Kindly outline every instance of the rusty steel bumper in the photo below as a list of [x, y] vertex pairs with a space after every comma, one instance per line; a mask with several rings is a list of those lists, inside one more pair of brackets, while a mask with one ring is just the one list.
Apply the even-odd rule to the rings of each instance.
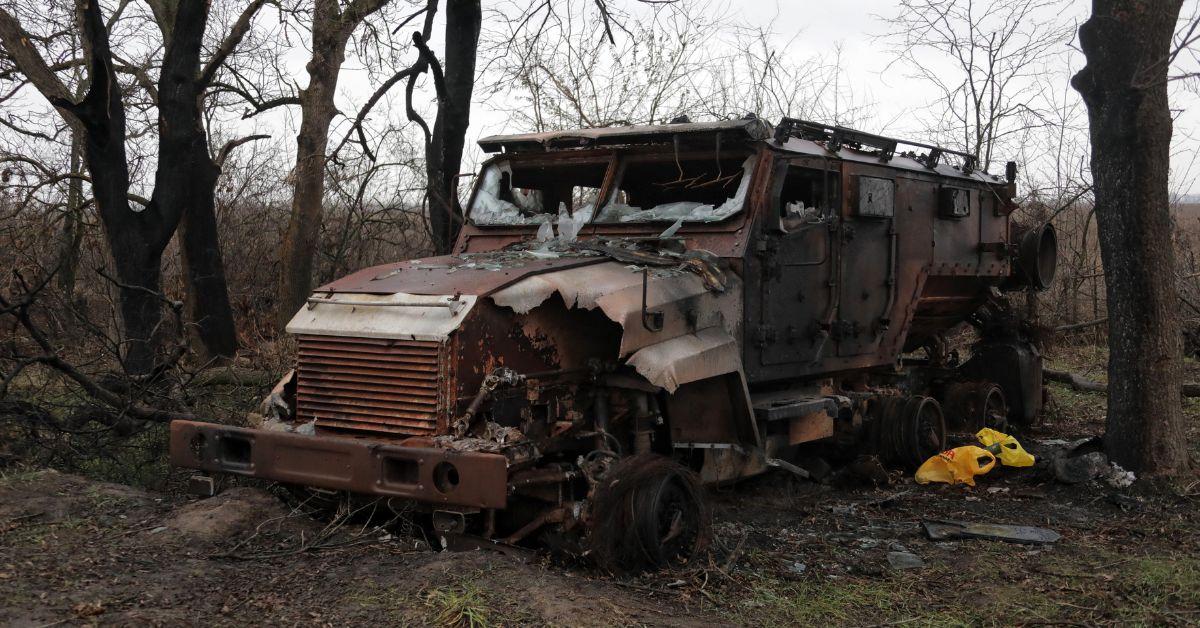
[[503, 455], [474, 452], [461, 452], [436, 448], [402, 447], [374, 441], [352, 438], [308, 435], [233, 427], [208, 423], [177, 420], [170, 424], [170, 460], [173, 465], [207, 472], [228, 473], [327, 489], [348, 491], [361, 494], [404, 498], [433, 504], [486, 508], [506, 507], [507, 485], [507, 462]]

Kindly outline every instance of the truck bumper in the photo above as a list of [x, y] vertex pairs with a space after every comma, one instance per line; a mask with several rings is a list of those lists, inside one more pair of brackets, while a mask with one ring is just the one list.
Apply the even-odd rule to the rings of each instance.
[[505, 508], [507, 494], [507, 461], [503, 455], [475, 452], [462, 452], [438, 448], [404, 447], [364, 439], [311, 435], [233, 427], [210, 423], [176, 420], [171, 423], [169, 452], [172, 465], [209, 472], [226, 473], [334, 490], [343, 490], [361, 494], [403, 498], [432, 504], [485, 508]]

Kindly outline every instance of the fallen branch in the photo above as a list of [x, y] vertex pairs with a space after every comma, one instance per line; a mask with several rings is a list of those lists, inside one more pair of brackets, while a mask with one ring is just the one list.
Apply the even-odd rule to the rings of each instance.
[[196, 374], [189, 384], [195, 386], [251, 386], [257, 387], [273, 385], [278, 379], [277, 375], [270, 372], [232, 366], [205, 370]]
[[1108, 318], [1101, 318], [1096, 320], [1058, 326], [1054, 328], [1054, 332], [1061, 333], [1068, 332], [1107, 324]]
[[[1043, 369], [1043, 375], [1046, 380], [1062, 383], [1077, 391], [1103, 393], [1107, 391], [1106, 384], [1090, 380], [1078, 374], [1050, 369]], [[1200, 397], [1200, 383], [1184, 383], [1181, 387], [1181, 396], [1189, 398]]]

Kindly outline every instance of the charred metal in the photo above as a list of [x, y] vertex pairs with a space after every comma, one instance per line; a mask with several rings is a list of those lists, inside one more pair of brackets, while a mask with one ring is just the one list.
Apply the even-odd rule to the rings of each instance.
[[[206, 472], [248, 475], [303, 486], [400, 499], [424, 507], [439, 535], [472, 535], [503, 543], [545, 542], [593, 556], [612, 567], [668, 564], [689, 557], [708, 537], [702, 484], [737, 481], [775, 467], [803, 474], [791, 461], [804, 448], [820, 447], [831, 455], [871, 453], [890, 464], [913, 467], [945, 447], [947, 431], [1030, 423], [1041, 410], [1041, 361], [1036, 346], [1000, 297], [1003, 290], [1044, 289], [1053, 279], [1056, 243], [1049, 225], [1022, 228], [1012, 223], [1014, 182], [981, 172], [969, 154], [789, 118], [776, 126], [749, 119], [489, 137], [479, 144], [497, 155], [485, 163], [467, 204], [468, 220], [451, 255], [368, 268], [318, 288], [287, 328], [298, 338], [298, 363], [265, 400], [254, 429], [186, 422], [172, 425], [172, 462]], [[948, 349], [947, 332], [973, 325], [981, 338], [965, 361]]]

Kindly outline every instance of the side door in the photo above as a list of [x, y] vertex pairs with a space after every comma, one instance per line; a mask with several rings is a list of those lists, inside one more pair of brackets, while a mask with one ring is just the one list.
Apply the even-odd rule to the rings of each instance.
[[898, 247], [896, 223], [896, 181], [891, 171], [855, 165], [847, 166], [843, 191], [849, 201], [845, 204], [838, 295], [838, 314], [832, 330], [839, 358], [875, 353], [892, 322], [889, 318], [895, 302]]
[[759, 310], [761, 318], [750, 341], [758, 343], [760, 366], [795, 365], [786, 369], [772, 369], [772, 373], [792, 375], [813, 369], [822, 356], [832, 354], [833, 344], [829, 332], [836, 310], [836, 267], [841, 201], [841, 160], [818, 157], [797, 157], [779, 163], [763, 226], [763, 234], [755, 250], [762, 271]]

